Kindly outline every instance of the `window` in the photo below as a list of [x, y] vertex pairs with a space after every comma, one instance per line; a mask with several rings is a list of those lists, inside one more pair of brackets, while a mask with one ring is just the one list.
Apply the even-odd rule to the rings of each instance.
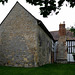
[[75, 40], [73, 41], [67, 41], [67, 43], [66, 43], [68, 51], [66, 51], [70, 54], [75, 52]]

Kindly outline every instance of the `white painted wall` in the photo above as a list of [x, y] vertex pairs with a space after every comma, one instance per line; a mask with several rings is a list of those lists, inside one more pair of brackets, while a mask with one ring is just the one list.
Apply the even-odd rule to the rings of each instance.
[[74, 62], [73, 55], [71, 54], [67, 54], [67, 61], [70, 62]]

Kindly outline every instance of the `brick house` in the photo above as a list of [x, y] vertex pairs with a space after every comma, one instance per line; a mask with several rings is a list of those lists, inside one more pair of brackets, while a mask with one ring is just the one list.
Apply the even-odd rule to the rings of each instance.
[[50, 63], [51, 63], [51, 54], [54, 41], [53, 37], [52, 36], [50, 33], [41, 21], [37, 19], [32, 15], [21, 5], [17, 2], [6, 17], [2, 23], [1, 22], [0, 29], [0, 65], [12, 66], [25, 67], [35, 67]]

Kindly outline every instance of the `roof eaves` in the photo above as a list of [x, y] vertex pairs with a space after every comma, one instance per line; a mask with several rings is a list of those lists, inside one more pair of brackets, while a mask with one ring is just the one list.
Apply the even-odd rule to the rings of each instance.
[[55, 41], [53, 37], [50, 32], [49, 32], [45, 26], [41, 21], [37, 19], [38, 24], [44, 31], [55, 43]]

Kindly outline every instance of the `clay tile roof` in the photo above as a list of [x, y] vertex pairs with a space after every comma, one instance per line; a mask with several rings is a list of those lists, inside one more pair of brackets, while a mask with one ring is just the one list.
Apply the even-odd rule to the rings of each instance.
[[[66, 39], [69, 40], [75, 40], [75, 38], [73, 34], [74, 33], [68, 30], [66, 30]], [[55, 41], [56, 39], [56, 42], [59, 38], [59, 31], [54, 31], [50, 32], [52, 35]]]

